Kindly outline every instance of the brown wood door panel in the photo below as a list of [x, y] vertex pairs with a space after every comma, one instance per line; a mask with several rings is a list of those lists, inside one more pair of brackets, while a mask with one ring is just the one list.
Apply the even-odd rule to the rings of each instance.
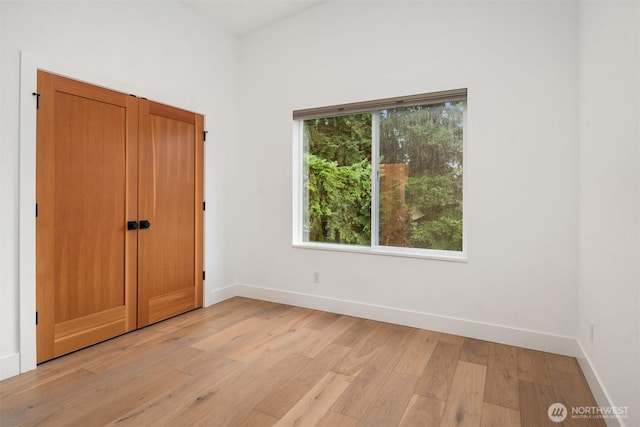
[[[39, 211], [36, 228], [36, 305], [39, 316], [37, 331], [37, 361], [41, 362], [132, 330], [202, 306], [203, 186], [203, 116], [175, 108], [39, 71], [38, 87], [40, 106], [37, 117], [36, 194]], [[150, 221], [150, 228], [127, 231], [127, 221]]]
[[125, 320], [125, 305], [99, 312], [62, 323], [56, 324], [54, 328], [54, 354], [64, 354], [113, 337], [121, 334], [126, 331], [127, 326]]
[[139, 123], [139, 218], [150, 222], [150, 228], [138, 231], [138, 326], [141, 327], [202, 306], [202, 214], [203, 140], [203, 116], [146, 100], [140, 100]]
[[135, 233], [126, 233], [126, 221], [137, 217], [137, 163], [138, 113], [137, 98], [38, 71], [38, 90], [40, 94], [40, 106], [37, 117], [36, 194], [39, 211], [36, 228], [36, 303], [39, 319], [37, 330], [37, 361], [41, 362], [76, 349], [72, 343], [85, 346], [136, 328], [136, 269], [137, 241]]

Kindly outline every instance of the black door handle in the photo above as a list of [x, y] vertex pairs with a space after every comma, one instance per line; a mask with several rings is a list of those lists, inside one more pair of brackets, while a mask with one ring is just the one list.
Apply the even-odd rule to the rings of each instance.
[[138, 224], [137, 221], [128, 221], [127, 224], [127, 230], [135, 230], [138, 228]]
[[140, 230], [141, 229], [146, 229], [150, 228], [151, 223], [147, 220], [141, 220], [139, 223]]

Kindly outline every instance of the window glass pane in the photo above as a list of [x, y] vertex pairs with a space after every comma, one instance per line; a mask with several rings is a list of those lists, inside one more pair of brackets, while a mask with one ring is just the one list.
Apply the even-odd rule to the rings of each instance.
[[344, 116], [304, 120], [303, 219], [303, 240], [309, 242], [321, 242], [358, 245], [370, 245], [371, 239], [371, 113]]
[[440, 104], [383, 110], [379, 112], [380, 129], [379, 134], [379, 245], [407, 247], [462, 251], [462, 191], [463, 125], [464, 102], [448, 102]]

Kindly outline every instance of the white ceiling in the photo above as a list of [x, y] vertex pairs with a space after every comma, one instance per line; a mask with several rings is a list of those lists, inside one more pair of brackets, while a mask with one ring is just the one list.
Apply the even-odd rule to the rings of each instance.
[[304, 10], [315, 6], [326, 0], [181, 0], [209, 21], [228, 30], [236, 36], [241, 37], [287, 18]]

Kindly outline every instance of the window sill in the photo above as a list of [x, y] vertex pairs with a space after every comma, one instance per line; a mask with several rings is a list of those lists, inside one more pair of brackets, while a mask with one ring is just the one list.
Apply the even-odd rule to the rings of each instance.
[[302, 249], [309, 249], [330, 251], [343, 252], [389, 256], [393, 256], [409, 258], [417, 258], [466, 263], [468, 260], [465, 252], [444, 251], [407, 248], [400, 248], [379, 246], [375, 247], [348, 245], [344, 245], [325, 243], [304, 242], [300, 243], [293, 243], [291, 247]]

